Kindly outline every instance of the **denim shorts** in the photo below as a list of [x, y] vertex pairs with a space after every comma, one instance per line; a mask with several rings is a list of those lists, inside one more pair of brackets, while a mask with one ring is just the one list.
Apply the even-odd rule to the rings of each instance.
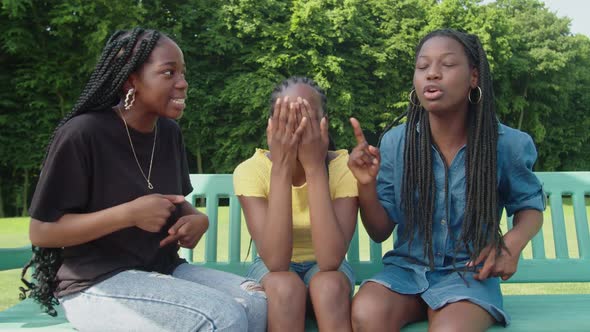
[[407, 295], [419, 295], [431, 309], [436, 310], [441, 308], [450, 303], [461, 301], [468, 301], [477, 305], [486, 310], [499, 324], [508, 325], [510, 321], [510, 317], [504, 310], [499, 278], [491, 278], [481, 281], [473, 279], [474, 272], [465, 271], [460, 274], [456, 271], [434, 271], [405, 268], [392, 264], [385, 264], [383, 270], [371, 278], [363, 281], [363, 284], [367, 282], [375, 282], [384, 286], [394, 292]]
[[[314, 261], [309, 262], [291, 262], [289, 270], [298, 274], [306, 286], [309, 286], [311, 279], [319, 270], [319, 265]], [[250, 267], [246, 277], [260, 283], [264, 276], [270, 272], [260, 257], [258, 256]], [[349, 263], [345, 260], [343, 260], [338, 270], [343, 273], [350, 282], [351, 290], [351, 295], [353, 294], [355, 287], [355, 279], [353, 270]]]

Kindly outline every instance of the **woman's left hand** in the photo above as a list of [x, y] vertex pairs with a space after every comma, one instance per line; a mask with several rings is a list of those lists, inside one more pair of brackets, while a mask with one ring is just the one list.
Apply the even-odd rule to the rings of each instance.
[[319, 110], [312, 108], [308, 101], [299, 97], [297, 100], [297, 105], [301, 110], [302, 116], [308, 118], [308, 124], [305, 128], [300, 141], [298, 149], [298, 159], [301, 163], [305, 171], [307, 172], [318, 167], [325, 167], [325, 161], [328, 150], [329, 143], [328, 126], [328, 121], [325, 116], [320, 118]]
[[181, 247], [193, 249], [207, 229], [208, 227], [208, 217], [203, 214], [190, 214], [179, 218], [175, 224], [171, 226], [168, 232], [169, 235], [160, 242], [160, 247], [163, 247], [171, 243], [177, 242]]

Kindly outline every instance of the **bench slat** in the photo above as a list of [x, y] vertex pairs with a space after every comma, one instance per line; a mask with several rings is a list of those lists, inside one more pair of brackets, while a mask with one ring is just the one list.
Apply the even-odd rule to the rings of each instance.
[[561, 193], [551, 192], [549, 197], [551, 213], [552, 218], [551, 219], [552, 223], [555, 253], [557, 258], [568, 258], [569, 256], [566, 233], [563, 208], [562, 206], [563, 202], [562, 198]]
[[210, 194], [206, 196], [206, 213], [209, 218], [209, 227], [205, 235], [206, 239], [205, 248], [205, 262], [217, 262], [217, 250], [218, 228], [218, 196], [216, 195]]
[[383, 254], [382, 253], [382, 247], [381, 243], [377, 243], [372, 240], [369, 240], [370, 260], [372, 262], [377, 264], [381, 262]]
[[19, 269], [23, 267], [30, 259], [32, 255], [31, 246], [27, 245], [22, 247], [16, 248], [0, 248], [0, 271], [15, 269]]
[[241, 240], [241, 208], [237, 197], [232, 195], [229, 200], [230, 205], [229, 218], [229, 239], [228, 243], [229, 261], [232, 262], [240, 262]]
[[359, 262], [359, 225], [357, 224], [354, 231], [353, 236], [350, 242], [348, 251], [347, 252], [347, 260], [352, 263], [355, 262]]
[[579, 255], [582, 258], [586, 259], [590, 259], [590, 237], [588, 223], [588, 219], [586, 211], [584, 192], [580, 191], [573, 194], [572, 197], [574, 212], [575, 222], [575, 226], [577, 235]]

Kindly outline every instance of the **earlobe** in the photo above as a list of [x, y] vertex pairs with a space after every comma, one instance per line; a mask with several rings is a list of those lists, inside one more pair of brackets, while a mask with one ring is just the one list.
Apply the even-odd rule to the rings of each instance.
[[135, 89], [136, 85], [136, 81], [137, 77], [136, 77], [135, 73], [131, 73], [123, 85], [123, 90], [126, 91], [130, 90], [131, 89]]
[[471, 77], [470, 84], [471, 88], [474, 89], [478, 86], [479, 86], [479, 74], [477, 70], [478, 69], [473, 68], [471, 73]]

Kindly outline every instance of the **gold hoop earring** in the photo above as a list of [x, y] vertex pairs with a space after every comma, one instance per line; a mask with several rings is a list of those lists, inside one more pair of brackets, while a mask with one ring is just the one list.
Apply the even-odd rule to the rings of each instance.
[[472, 93], [475, 89], [471, 89], [468, 96], [468, 99], [471, 104], [478, 104], [481, 102], [482, 98], [482, 91], [480, 87], [478, 86], [477, 85], [478, 96], [477, 100], [474, 102], [472, 99], [471, 95]]
[[128, 110], [132, 107], [135, 100], [135, 90], [132, 88], [128, 90], [124, 103], [124, 109], [126, 110]]
[[[415, 89], [412, 89], [409, 94], [409, 101], [412, 105], [416, 107], [421, 107], [420, 102], [416, 95]], [[416, 101], [413, 100], [415, 99]]]

